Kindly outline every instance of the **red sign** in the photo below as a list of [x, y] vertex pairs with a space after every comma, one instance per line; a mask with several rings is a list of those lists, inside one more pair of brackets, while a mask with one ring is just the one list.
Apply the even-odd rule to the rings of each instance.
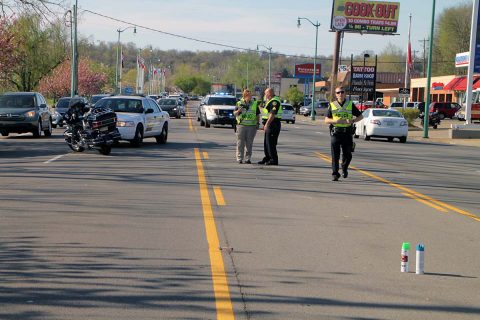
[[[304, 64], [296, 64], [295, 67], [295, 77], [313, 76], [313, 70], [314, 66], [313, 63], [308, 63]], [[320, 77], [321, 73], [321, 64], [316, 64], [316, 76]]]
[[431, 86], [433, 90], [442, 90], [444, 87], [444, 83], [440, 82], [433, 82]]

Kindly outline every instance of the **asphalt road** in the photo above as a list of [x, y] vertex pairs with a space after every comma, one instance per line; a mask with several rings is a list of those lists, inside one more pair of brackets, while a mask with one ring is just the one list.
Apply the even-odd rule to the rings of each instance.
[[[63, 141], [61, 129], [56, 129], [52, 137], [36, 139], [23, 135], [0, 138], [0, 319], [354, 319], [477, 319], [480, 315], [480, 201], [478, 194], [480, 175], [480, 148], [412, 141], [403, 144], [380, 141], [358, 141], [349, 178], [336, 183], [331, 181], [329, 136], [323, 123], [312, 124], [299, 117], [296, 123], [283, 125], [279, 141], [280, 167], [239, 164], [235, 160], [235, 135], [229, 127], [201, 128], [194, 119], [171, 119], [168, 144], [160, 145], [147, 138], [141, 148], [133, 148], [125, 143], [113, 149], [111, 156], [103, 156], [96, 152], [72, 153]], [[411, 242], [410, 273], [400, 273], [400, 251], [402, 242]], [[415, 247], [417, 243], [425, 243], [425, 275], [415, 275]], [[263, 132], [258, 130], [254, 148], [254, 160], [260, 160], [263, 152]]]

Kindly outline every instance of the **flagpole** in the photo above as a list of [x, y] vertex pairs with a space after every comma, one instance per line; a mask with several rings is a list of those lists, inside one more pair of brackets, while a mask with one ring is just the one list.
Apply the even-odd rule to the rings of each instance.
[[[410, 14], [409, 17], [409, 24], [408, 35], [407, 52], [406, 56], [405, 73], [405, 81], [404, 85], [405, 88], [409, 88], [409, 82], [410, 72], [409, 72], [411, 61], [411, 41], [410, 43], [411, 28], [412, 14]], [[404, 103], [403, 107], [405, 110], [406, 106], [407, 100], [409, 98], [405, 97], [404, 99]]]
[[135, 91], [137, 95], [139, 92], [139, 54], [137, 51], [137, 58], [136, 73], [137, 73], [136, 76], [136, 89]]
[[119, 83], [118, 81], [119, 89], [119, 93], [121, 96], [122, 92], [122, 80], [123, 62], [123, 48], [121, 45], [120, 50], [120, 59], [121, 57], [119, 72]]

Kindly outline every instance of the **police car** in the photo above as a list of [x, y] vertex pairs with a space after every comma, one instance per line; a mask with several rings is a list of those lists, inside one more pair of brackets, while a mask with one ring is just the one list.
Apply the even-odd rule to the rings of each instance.
[[127, 140], [134, 146], [140, 146], [145, 138], [154, 137], [159, 144], [163, 144], [167, 142], [168, 134], [169, 117], [168, 112], [162, 111], [155, 101], [149, 97], [137, 96], [114, 96], [101, 99], [95, 105], [95, 107], [107, 107], [113, 110], [117, 115], [117, 127], [121, 135], [121, 140]]
[[208, 128], [214, 124], [227, 125], [231, 125], [233, 129], [236, 125], [236, 120], [233, 113], [236, 105], [237, 99], [231, 95], [216, 94], [212, 95], [208, 95], [202, 103], [199, 113], [200, 125]]

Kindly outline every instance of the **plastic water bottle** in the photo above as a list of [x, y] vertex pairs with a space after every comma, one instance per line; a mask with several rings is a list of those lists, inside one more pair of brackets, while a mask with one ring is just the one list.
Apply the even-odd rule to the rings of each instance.
[[418, 244], [416, 248], [416, 274], [424, 274], [424, 245], [422, 244]]
[[409, 257], [410, 243], [406, 242], [405, 241], [402, 245], [401, 254], [401, 272], [409, 272]]

